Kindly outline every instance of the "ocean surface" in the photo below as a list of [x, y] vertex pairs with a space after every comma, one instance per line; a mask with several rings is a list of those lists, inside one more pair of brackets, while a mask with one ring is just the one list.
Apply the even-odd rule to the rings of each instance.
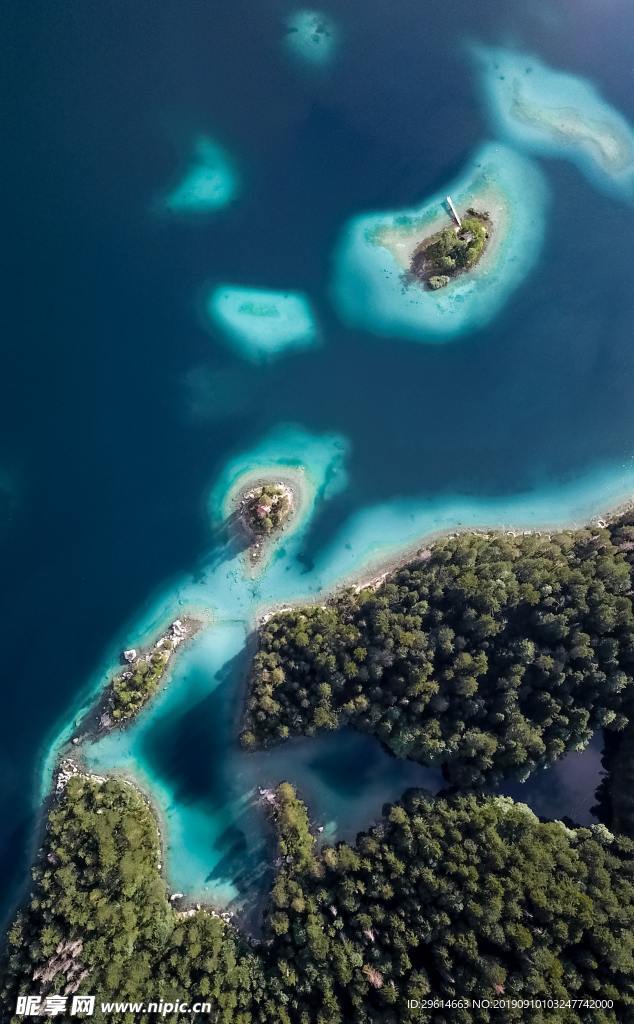
[[[0, 346], [0, 496], [1, 618], [4, 640], [0, 729], [0, 874], [5, 912], [19, 899], [28, 875], [41, 800], [58, 750], [125, 645], [151, 638], [171, 616], [200, 605], [214, 622], [175, 663], [170, 686], [129, 731], [113, 734], [86, 754], [96, 766], [133, 774], [165, 817], [168, 880], [175, 889], [227, 902], [266, 886], [270, 836], [254, 796], [258, 783], [285, 777], [298, 784], [326, 838], [352, 837], [410, 784], [439, 788], [438, 774], [390, 759], [370, 739], [346, 732], [248, 757], [236, 749], [237, 715], [256, 617], [277, 602], [314, 598], [431, 533], [460, 525], [532, 525], [580, 522], [634, 493], [633, 207], [627, 195], [602, 187], [562, 152], [521, 152], [538, 166], [550, 193], [539, 256], [488, 322], [437, 345], [343, 322], [333, 299], [336, 255], [345, 225], [373, 211], [415, 208], [459, 176], [482, 145], [508, 141], [486, 107], [472, 45], [516, 49], [590, 83], [613, 110], [634, 121], [631, 52], [634, 12], [626, 1], [565, 0], [422, 3], [417, 0], [348, 0], [319, 6], [329, 29], [300, 41], [289, 28], [315, 23], [286, 0], [53, 4], [11, 0], [0, 13], [10, 111], [4, 131], [3, 331]], [[228, 485], [260, 466], [305, 467], [309, 497], [306, 513], [257, 581], [249, 580], [219, 521]], [[226, 286], [304, 295], [316, 322], [314, 345], [249, 359], [205, 313], [215, 288]], [[600, 754], [596, 747], [557, 766], [556, 783], [511, 792], [543, 814], [589, 821]], [[211, 138], [229, 163], [206, 185], [209, 207], [181, 202], [200, 138]]]

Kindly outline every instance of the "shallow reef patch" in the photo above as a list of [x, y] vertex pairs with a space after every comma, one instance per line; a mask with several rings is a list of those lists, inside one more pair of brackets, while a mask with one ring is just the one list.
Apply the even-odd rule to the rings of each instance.
[[212, 322], [218, 326], [228, 340], [243, 356], [256, 361], [276, 356], [287, 350], [311, 347], [317, 342], [317, 330], [314, 315], [308, 300], [301, 292], [267, 290], [230, 285], [220, 285], [213, 290], [207, 301], [207, 312]]
[[473, 46], [472, 52], [479, 69], [483, 94], [492, 123], [492, 128], [507, 140], [537, 154], [560, 156], [570, 159], [601, 190], [620, 195], [630, 200], [634, 199], [634, 132], [626, 119], [608, 103], [591, 83], [578, 76], [550, 68], [534, 56], [510, 49]]
[[338, 27], [330, 16], [322, 12], [308, 9], [303, 9], [291, 13], [286, 20], [286, 46], [293, 56], [310, 65], [324, 65], [331, 62], [339, 46], [340, 34]]
[[179, 182], [163, 196], [162, 208], [170, 213], [180, 215], [194, 215], [207, 214], [223, 208], [236, 198], [238, 190], [238, 177], [232, 162], [222, 146], [206, 135], [201, 135], [196, 140], [192, 159]]

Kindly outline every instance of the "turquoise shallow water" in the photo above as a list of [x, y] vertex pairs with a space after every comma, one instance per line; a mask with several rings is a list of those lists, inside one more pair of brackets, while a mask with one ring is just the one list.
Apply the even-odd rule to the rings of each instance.
[[343, 734], [292, 744], [289, 748], [250, 756], [242, 753], [235, 742], [236, 682], [246, 668], [244, 623], [219, 622], [185, 651], [164, 694], [130, 731], [110, 735], [87, 751], [88, 764], [97, 772], [116, 770], [139, 781], [159, 809], [167, 839], [166, 868], [172, 890], [225, 905], [237, 899], [261, 897], [271, 876], [270, 836], [258, 795], [258, 786], [272, 786], [290, 775], [299, 783], [315, 820], [322, 825], [324, 838], [353, 838], [360, 829], [379, 815], [382, 804], [397, 797], [410, 785], [425, 783], [438, 789], [438, 774], [390, 758], [369, 738]]
[[208, 314], [229, 340], [246, 357], [257, 361], [276, 356], [288, 350], [307, 348], [315, 344], [317, 340], [317, 327], [308, 300], [301, 294], [221, 285], [215, 289], [208, 302]]
[[289, 14], [286, 20], [286, 42], [289, 53], [309, 67], [322, 67], [329, 64], [336, 55], [340, 42], [340, 32], [336, 19], [326, 12], [312, 9], [299, 9]]
[[205, 136], [201, 136], [195, 142], [193, 149], [193, 157], [181, 180], [163, 197], [162, 203], [166, 211], [172, 214], [184, 216], [209, 214], [221, 209], [234, 200], [238, 192], [238, 180], [236, 172], [229, 157], [217, 142]]
[[[630, 38], [634, 17], [624, 5], [484, 2], [429, 5], [356, 0], [319, 7], [330, 32], [313, 45], [335, 40], [325, 61], [291, 49], [302, 34], [288, 31], [301, 7], [278, 0], [219, 4], [138, 1], [124, 10], [87, 0], [80, 5], [52, 5], [33, 19], [30, 4], [7, 3], [0, 14], [16, 104], [6, 132], [8, 258], [0, 426], [3, 503], [1, 616], [6, 635], [0, 753], [0, 862], [8, 905], [18, 897], [31, 860], [30, 838], [58, 751], [126, 648], [149, 640], [171, 619], [190, 609], [211, 615], [210, 629], [176, 663], [169, 687], [134, 727], [89, 751], [96, 766], [135, 773], [166, 817], [166, 868], [173, 888], [223, 899], [266, 884], [268, 830], [252, 799], [257, 774], [286, 775], [298, 783], [329, 836], [362, 826], [420, 770], [388, 760], [370, 741], [346, 733], [248, 759], [234, 749], [240, 694], [256, 619], [274, 604], [317, 599], [347, 578], [374, 573], [387, 559], [445, 529], [496, 524], [525, 527], [581, 521], [632, 494], [634, 351], [631, 340], [633, 238], [624, 193], [591, 174], [578, 146], [556, 151], [510, 132], [484, 97], [482, 71], [462, 40], [530, 58], [592, 86], [604, 107], [590, 119], [632, 118]], [[475, 156], [498, 153], [505, 192], [520, 204], [517, 245], [486, 279], [445, 315], [419, 298], [409, 309], [398, 289], [378, 278], [391, 266], [370, 261], [361, 245], [341, 271], [341, 252], [371, 211], [388, 220], [469, 183]], [[254, 358], [202, 311], [205, 299], [229, 281], [245, 291], [304, 296], [320, 343], [275, 348], [274, 358]], [[251, 578], [222, 521], [235, 488], [268, 467], [300, 478], [305, 501], [257, 578]], [[567, 772], [578, 782], [584, 772], [573, 760]]]
[[533, 152], [571, 159], [598, 187], [632, 201], [634, 197], [634, 133], [629, 123], [600, 93], [591, 83], [577, 76], [550, 68], [532, 55], [519, 51], [496, 48], [475, 47], [473, 52], [482, 76], [482, 91], [494, 126], [505, 137]]
[[[351, 521], [308, 573], [298, 556], [309, 519], [299, 516], [295, 530], [280, 542], [271, 560], [255, 580], [246, 572], [242, 554], [229, 539], [223, 551], [216, 551], [199, 577], [169, 589], [121, 641], [121, 647], [151, 635], [157, 624], [186, 611], [204, 608], [213, 616], [212, 624], [178, 658], [161, 696], [128, 729], [116, 731], [83, 750], [89, 767], [98, 773], [115, 771], [136, 778], [160, 810], [164, 825], [168, 877], [173, 890], [222, 904], [250, 902], [262, 894], [269, 878], [269, 834], [257, 796], [257, 787], [290, 778], [307, 798], [328, 839], [350, 838], [378, 816], [384, 803], [396, 799], [408, 786], [419, 785], [434, 791], [442, 787], [439, 772], [388, 757], [375, 741], [346, 732], [286, 746], [264, 754], [243, 754], [236, 744], [242, 687], [249, 660], [247, 641], [258, 616], [274, 604], [318, 599], [332, 587], [398, 553], [406, 545], [449, 529], [514, 524], [518, 529], [585, 521], [603, 506], [613, 505], [634, 488], [634, 467], [618, 475], [613, 471], [564, 487], [502, 501], [444, 501], [433, 506], [423, 502], [394, 503], [368, 511]], [[574, 756], [551, 772], [548, 783], [535, 786], [535, 806], [540, 814], [586, 818], [598, 777], [598, 755], [583, 768], [595, 784], [589, 789], [583, 775], [574, 772]], [[291, 453], [301, 439], [307, 452], [311, 449], [315, 504], [324, 499], [323, 482], [340, 452], [331, 438], [310, 438], [297, 428], [288, 428], [268, 443]], [[254, 463], [252, 453], [234, 461], [225, 479], [233, 482]], [[518, 785], [511, 791], [517, 799], [532, 799], [532, 788]], [[224, 492], [215, 491], [215, 513], [224, 508]]]
[[[234, 741], [239, 678], [246, 668], [244, 624], [221, 621], [193, 642], [181, 656], [168, 685], [154, 705], [131, 729], [110, 735], [86, 751], [88, 764], [95, 773], [117, 771], [139, 783], [158, 809], [165, 839], [166, 874], [172, 891], [224, 906], [235, 906], [255, 917], [272, 878], [271, 834], [258, 790], [290, 778], [300, 790], [322, 841], [354, 840], [357, 833], [379, 818], [383, 805], [397, 799], [412, 785], [435, 792], [442, 788], [441, 772], [388, 756], [374, 739], [348, 730], [292, 742], [267, 752], [244, 754]], [[537, 813], [547, 817], [569, 816], [583, 824], [593, 820], [589, 810], [600, 776], [600, 747], [583, 754], [572, 754], [529, 784], [516, 784], [503, 789], [516, 799], [528, 801]]]

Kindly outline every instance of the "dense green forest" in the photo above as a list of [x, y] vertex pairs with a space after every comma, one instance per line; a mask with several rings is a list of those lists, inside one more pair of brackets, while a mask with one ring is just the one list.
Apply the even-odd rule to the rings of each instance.
[[[277, 831], [277, 872], [258, 937], [250, 938], [207, 910], [178, 911], [167, 898], [156, 819], [138, 792], [126, 782], [73, 776], [51, 804], [29, 895], [10, 930], [1, 970], [0, 1019], [17, 1024], [16, 994], [91, 993], [100, 1000], [205, 999], [213, 1008], [200, 1019], [219, 1024], [477, 1024], [491, 1020], [617, 1024], [634, 1018], [634, 811], [629, 782], [634, 779], [634, 625], [631, 580], [634, 528], [626, 518], [614, 526], [543, 536], [462, 536], [441, 541], [376, 589], [340, 595], [323, 608], [308, 608], [277, 615], [262, 627], [242, 741], [248, 747], [347, 723], [376, 734], [396, 754], [442, 764], [453, 786], [470, 788], [512, 774], [525, 778], [532, 769], [586, 743], [595, 728], [606, 730], [606, 776], [600, 802], [605, 825], [574, 829], [557, 822], [542, 822], [524, 805], [470, 791], [433, 797], [412, 790], [353, 845], [318, 848], [304, 806], [288, 783], [278, 786], [272, 813]], [[613, 999], [614, 1008], [562, 1007], [555, 1011], [507, 1007], [499, 1017], [475, 1007], [430, 1008], [407, 1002], [462, 998]], [[150, 1015], [102, 1013], [97, 1005], [95, 1024], [145, 1024]], [[193, 1021], [191, 1013], [166, 1020]]]
[[490, 1012], [464, 1008], [426, 1015], [416, 1008], [408, 1009], [407, 1000], [487, 995], [569, 998], [584, 996], [615, 1000], [616, 1012], [558, 1010], [556, 1015], [505, 1010], [500, 1020], [606, 1021], [627, 1019], [634, 1007], [634, 843], [615, 837], [602, 825], [572, 831], [559, 823], [541, 823], [529, 809], [506, 798], [479, 798], [474, 795], [435, 799], [414, 790], [389, 809], [384, 823], [359, 836], [354, 847], [342, 843], [311, 856], [306, 851], [307, 824], [297, 827], [303, 809], [289, 786], [281, 796], [284, 817], [292, 816], [296, 856], [279, 872], [273, 891], [273, 905], [266, 923], [269, 984], [288, 1013], [272, 1019], [337, 1024], [349, 1021], [490, 1021]]
[[109, 695], [110, 705], [108, 710], [114, 721], [122, 721], [134, 717], [145, 705], [157, 691], [164, 674], [170, 655], [169, 651], [162, 649], [151, 652], [146, 658], [139, 658], [132, 667], [114, 678]]
[[262, 627], [253, 670], [242, 741], [246, 749], [349, 724], [374, 734], [396, 755], [443, 765], [449, 781], [459, 786], [471, 786], [512, 776], [525, 779], [536, 766], [552, 762], [568, 750], [583, 747], [597, 729], [622, 730], [628, 723], [627, 706], [633, 701], [634, 623], [630, 561], [634, 529], [624, 520], [612, 529], [593, 528], [550, 535], [461, 535], [438, 542], [415, 561], [396, 572], [378, 589], [343, 593], [323, 607], [308, 607], [277, 614]]
[[[178, 914], [169, 904], [160, 874], [156, 823], [139, 794], [126, 783], [74, 777], [51, 812], [44, 845], [35, 868], [31, 896], [10, 931], [8, 956], [2, 966], [2, 1020], [18, 1024], [13, 1013], [18, 992], [83, 992], [97, 994], [98, 1000], [207, 999], [213, 1007], [204, 1020], [232, 1024], [399, 1024], [403, 1022], [484, 1022], [492, 1019], [488, 1010], [456, 1009], [445, 1012], [408, 1007], [407, 1000], [477, 997], [614, 999], [615, 1009], [560, 1009], [556, 1013], [508, 1008], [500, 1019], [507, 1021], [622, 1022], [634, 1011], [634, 842], [614, 836], [602, 825], [572, 831], [559, 823], [540, 823], [529, 809], [506, 798], [464, 796], [436, 800], [413, 790], [389, 810], [382, 824], [359, 836], [356, 844], [316, 849], [305, 808], [287, 783], [279, 786], [274, 813], [278, 834], [278, 871], [260, 940], [251, 943], [210, 913]], [[150, 1020], [145, 1015], [101, 1014], [98, 1006], [93, 1021], [115, 1024]], [[165, 1019], [192, 1021], [190, 1014]]]
[[[77, 775], [69, 781], [63, 795], [49, 813], [44, 845], [34, 869], [31, 895], [9, 931], [7, 957], [0, 967], [3, 990], [1, 1021], [22, 1020], [13, 1016], [18, 992], [61, 994], [76, 990], [111, 1000], [183, 999], [192, 992], [212, 1001], [217, 1011], [213, 1019], [224, 1024], [246, 1024], [252, 1020], [250, 1009], [251, 990], [258, 982], [259, 962], [219, 918], [203, 912], [180, 918], [168, 901], [159, 868], [160, 850], [156, 819], [138, 792], [130, 785], [114, 779], [103, 782]], [[107, 1023], [134, 1019], [96, 1013], [92, 1020]]]

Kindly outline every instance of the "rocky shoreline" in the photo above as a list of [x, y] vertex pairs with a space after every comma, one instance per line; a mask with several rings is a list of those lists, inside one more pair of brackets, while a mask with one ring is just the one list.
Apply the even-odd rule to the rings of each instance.
[[[121, 658], [125, 668], [113, 677], [95, 706], [87, 715], [71, 742], [76, 746], [88, 739], [94, 741], [113, 729], [123, 727], [135, 717], [149, 702], [159, 689], [175, 652], [183, 643], [192, 639], [204, 626], [204, 621], [191, 617], [174, 620], [152, 645], [140, 649], [132, 648], [122, 651]], [[135, 690], [135, 680], [141, 679], [145, 684], [145, 690]], [[136, 699], [126, 704], [123, 695], [131, 693]]]

